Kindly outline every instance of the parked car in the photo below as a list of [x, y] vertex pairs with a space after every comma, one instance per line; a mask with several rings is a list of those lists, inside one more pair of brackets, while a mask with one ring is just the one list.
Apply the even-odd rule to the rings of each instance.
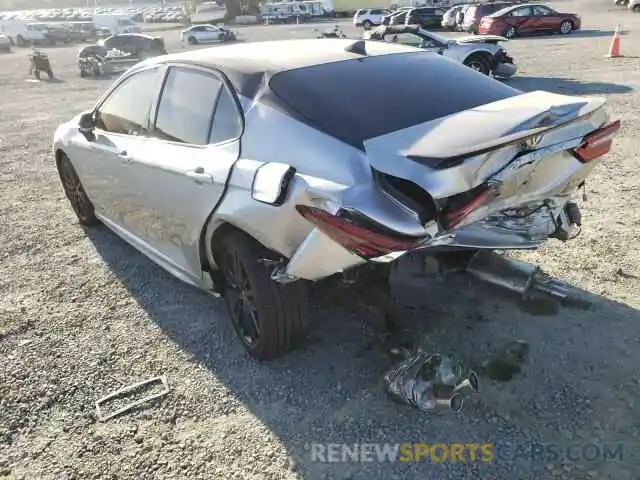
[[81, 224], [88, 226], [102, 223], [175, 276], [191, 284], [224, 297], [238, 338], [252, 357], [265, 360], [281, 355], [302, 342], [308, 320], [308, 289], [324, 279], [347, 276], [352, 282], [387, 281], [390, 263], [409, 252], [462, 268], [480, 252], [491, 255], [491, 250], [535, 248], [551, 238], [569, 240], [575, 236], [580, 222], [578, 205], [569, 201], [610, 146], [621, 123], [610, 121], [602, 97], [576, 97], [540, 91], [526, 93], [477, 73], [459, 63], [403, 45], [347, 39], [305, 39], [236, 44], [147, 59], [123, 74], [91, 108], [56, 128], [52, 151], [64, 190]]
[[400, 24], [404, 24], [406, 18], [407, 12], [412, 8], [403, 7], [398, 9], [383, 17], [381, 24], [383, 25]]
[[627, 7], [629, 4], [630, 0], [614, 0], [615, 5], [618, 6], [623, 6]]
[[0, 34], [0, 51], [7, 52], [11, 52], [11, 42], [7, 36], [1, 33]]
[[203, 43], [215, 43], [236, 40], [236, 34], [229, 29], [222, 26], [206, 25], [194, 25], [180, 32], [180, 39], [182, 44], [188, 44], [193, 45]]
[[466, 5], [456, 5], [447, 10], [444, 14], [442, 18], [441, 24], [442, 28], [443, 28], [455, 31], [457, 30], [457, 23], [458, 13], [464, 9]]
[[167, 54], [164, 41], [161, 37], [155, 37], [144, 34], [134, 33], [128, 33], [124, 34], [119, 34], [110, 36], [104, 39], [99, 40], [97, 44], [104, 47], [108, 50], [114, 49], [137, 57], [141, 59], [148, 57]]
[[404, 24], [409, 25], [419, 25], [425, 28], [440, 28], [441, 26], [443, 16], [445, 12], [443, 8], [425, 7], [424, 7], [410, 9], [404, 19]]
[[627, 5], [629, 10], [634, 11], [632, 12], [640, 13], [640, 0], [629, 0]]
[[367, 29], [381, 24], [383, 18], [391, 13], [388, 9], [377, 9], [361, 9], [357, 10], [353, 18], [353, 22], [354, 26], [359, 27], [363, 27]]
[[461, 28], [463, 31], [475, 34], [479, 32], [478, 28], [482, 18], [504, 8], [514, 5], [516, 2], [490, 2], [492, 3], [487, 3], [468, 6], [465, 11], [463, 22]]
[[581, 19], [577, 14], [567, 13], [560, 13], [545, 5], [539, 4], [528, 4], [526, 5], [516, 5], [505, 8], [483, 18], [479, 26], [479, 33], [483, 35], [502, 35], [507, 38], [512, 38], [516, 36], [544, 33], [555, 33], [568, 34], [581, 28]]
[[416, 25], [417, 26], [380, 26], [363, 35], [367, 39], [412, 46], [436, 53], [463, 64], [486, 75], [493, 75], [504, 78], [510, 78], [516, 73], [517, 68], [513, 60], [499, 42], [508, 40], [502, 37], [473, 36], [451, 39], [430, 32]]

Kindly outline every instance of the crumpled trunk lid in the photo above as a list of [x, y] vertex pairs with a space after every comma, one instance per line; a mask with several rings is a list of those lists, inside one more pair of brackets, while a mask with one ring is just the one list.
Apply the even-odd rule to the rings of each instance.
[[[487, 169], [483, 162], [477, 161], [480, 155], [485, 161], [491, 152], [530, 137], [557, 130], [560, 126], [569, 124], [581, 118], [585, 118], [604, 105], [606, 99], [598, 97], [591, 98], [567, 96], [541, 91], [534, 91], [476, 107], [363, 141], [367, 156], [373, 168], [382, 172], [410, 180], [423, 187], [435, 197], [456, 194], [472, 188], [479, 183], [478, 177]], [[577, 129], [569, 129], [563, 133], [561, 140], [580, 137], [597, 127], [587, 123]], [[447, 175], [446, 170], [456, 167], [456, 178]], [[548, 136], [548, 141], [557, 140], [557, 135]], [[466, 162], [473, 164], [464, 169]]]
[[509, 40], [505, 37], [494, 35], [469, 35], [471, 36], [466, 36], [456, 39], [456, 42], [461, 44], [478, 43], [489, 43], [506, 42]]

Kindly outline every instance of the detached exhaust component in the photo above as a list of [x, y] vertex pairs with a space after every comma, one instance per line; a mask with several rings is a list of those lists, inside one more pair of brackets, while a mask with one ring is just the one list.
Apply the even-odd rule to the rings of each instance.
[[402, 252], [414, 249], [427, 239], [427, 236], [419, 237], [407, 236], [394, 231], [376, 222], [357, 211], [348, 209], [340, 209], [336, 214], [332, 214], [320, 208], [302, 205], [296, 205], [298, 213], [332, 239], [349, 251], [367, 260], [383, 256], [392, 252]]
[[568, 297], [568, 286], [550, 277], [537, 266], [485, 250], [480, 250], [475, 254], [467, 265], [466, 271], [483, 281], [506, 288], [522, 295], [525, 299], [529, 297], [533, 291], [538, 291], [563, 300]]

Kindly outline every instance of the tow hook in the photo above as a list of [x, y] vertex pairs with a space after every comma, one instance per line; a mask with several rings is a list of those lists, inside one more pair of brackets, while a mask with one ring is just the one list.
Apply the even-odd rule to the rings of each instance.
[[575, 202], [568, 202], [560, 214], [556, 219], [556, 231], [549, 236], [558, 239], [564, 242], [573, 239], [579, 234], [582, 221], [580, 209]]

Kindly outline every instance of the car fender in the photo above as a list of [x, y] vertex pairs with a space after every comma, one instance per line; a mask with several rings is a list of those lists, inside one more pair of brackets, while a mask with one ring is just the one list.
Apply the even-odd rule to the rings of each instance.
[[246, 159], [240, 159], [235, 164], [229, 178], [225, 194], [212, 213], [203, 230], [203, 245], [207, 260], [212, 269], [218, 269], [213, 254], [217, 242], [216, 235], [224, 225], [230, 225], [244, 232], [269, 249], [289, 259], [313, 228], [294, 208], [299, 204], [313, 204], [315, 199], [323, 197], [329, 200], [339, 198], [339, 192], [345, 189], [345, 185], [340, 185], [326, 180], [297, 173], [289, 184], [287, 197], [283, 205], [275, 206], [254, 200], [252, 196], [253, 183], [257, 170], [267, 162]]
[[478, 54], [485, 54], [492, 58], [498, 52], [500, 47], [497, 47], [493, 45], [488, 44], [486, 45], [475, 45], [475, 48], [469, 50], [465, 56], [460, 60], [463, 64], [470, 56]]

